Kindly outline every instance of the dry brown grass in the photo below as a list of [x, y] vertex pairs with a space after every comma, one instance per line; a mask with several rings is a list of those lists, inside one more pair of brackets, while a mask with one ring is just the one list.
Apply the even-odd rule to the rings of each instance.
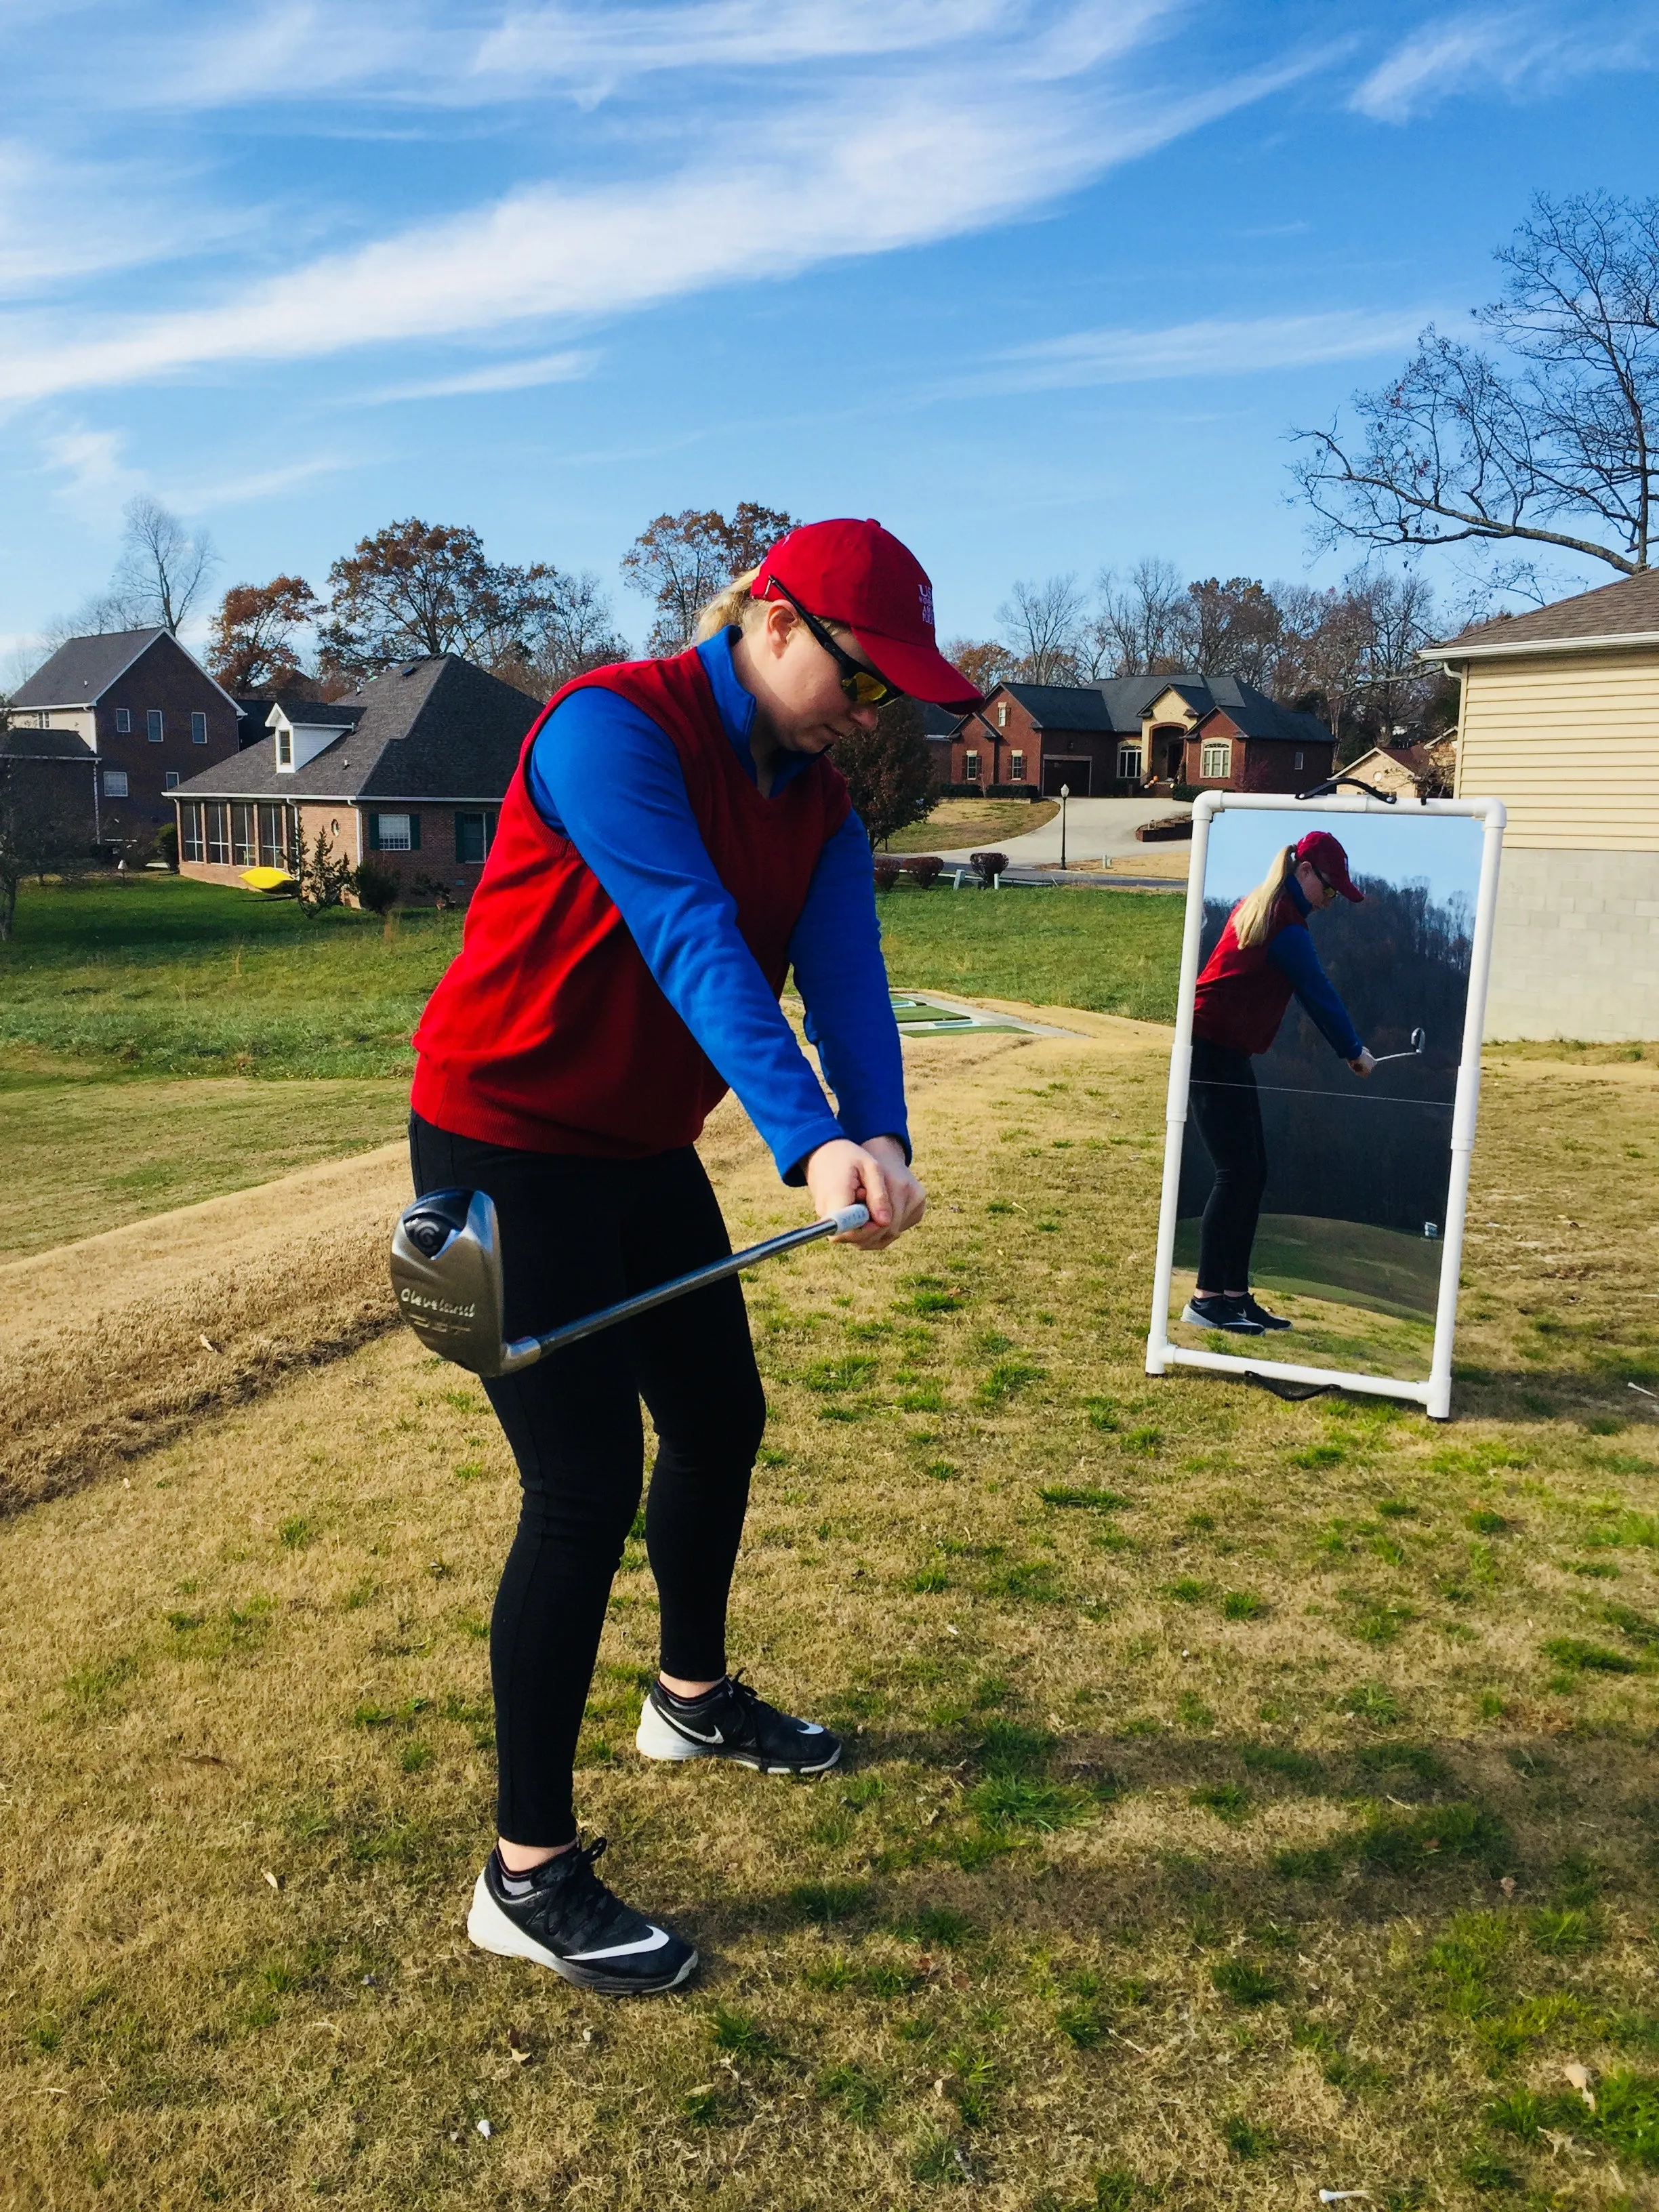
[[[1479, 1159], [1470, 1304], [1461, 1420], [1448, 1431], [1377, 1405], [1288, 1404], [1194, 1375], [1152, 1382], [1139, 1371], [1158, 1178], [1161, 1056], [1134, 1025], [1075, 1016], [1079, 1040], [950, 1039], [921, 1048], [916, 1121], [935, 1203], [926, 1233], [882, 1260], [813, 1250], [750, 1284], [775, 1413], [738, 1578], [732, 1647], [767, 1688], [849, 1729], [848, 1771], [808, 1789], [733, 1771], [645, 1769], [628, 1743], [655, 1624], [648, 1570], [633, 1546], [618, 1583], [584, 1743], [580, 1797], [626, 1891], [692, 1932], [708, 1963], [686, 1994], [625, 2008], [466, 1948], [460, 1921], [490, 1821], [484, 1622], [514, 1503], [507, 1458], [475, 1386], [397, 1334], [197, 1423], [112, 1479], [31, 1508], [0, 1529], [0, 1802], [5, 1806], [0, 2197], [9, 2205], [763, 2207], [1286, 2207], [1349, 2186], [1381, 2205], [1646, 2204], [1651, 2181], [1609, 2076], [1659, 2068], [1652, 1978], [1654, 1427], [1628, 1379], [1655, 1379], [1650, 1193], [1659, 1096], [1631, 1084], [1494, 1079]], [[752, 1231], [797, 1213], [729, 1115], [710, 1147], [735, 1225]], [[1565, 2062], [1589, 2067], [1598, 2114], [1561, 2080]]]

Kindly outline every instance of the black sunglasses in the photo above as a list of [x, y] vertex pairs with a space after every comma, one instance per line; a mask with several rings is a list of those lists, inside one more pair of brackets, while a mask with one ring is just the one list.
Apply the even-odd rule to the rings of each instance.
[[854, 660], [839, 645], [821, 622], [808, 611], [775, 577], [769, 578], [769, 587], [775, 588], [793, 606], [813, 637], [835, 660], [840, 672], [840, 684], [850, 705], [860, 707], [879, 707], [905, 696], [901, 690], [872, 669]]

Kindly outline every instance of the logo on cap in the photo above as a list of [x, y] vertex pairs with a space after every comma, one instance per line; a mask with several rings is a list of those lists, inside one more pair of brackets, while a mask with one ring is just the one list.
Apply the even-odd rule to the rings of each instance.
[[934, 617], [933, 592], [931, 583], [924, 579], [919, 588], [919, 599], [921, 618], [930, 629], [933, 627]]

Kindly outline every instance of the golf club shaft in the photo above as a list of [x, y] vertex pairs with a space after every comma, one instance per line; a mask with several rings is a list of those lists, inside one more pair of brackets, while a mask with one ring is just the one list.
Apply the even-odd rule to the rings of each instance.
[[723, 1279], [756, 1263], [830, 1237], [848, 1233], [866, 1225], [870, 1217], [866, 1207], [855, 1204], [800, 1228], [781, 1234], [541, 1335], [520, 1339], [507, 1345], [502, 1372], [516, 1371], [552, 1352], [652, 1310], [690, 1291]]

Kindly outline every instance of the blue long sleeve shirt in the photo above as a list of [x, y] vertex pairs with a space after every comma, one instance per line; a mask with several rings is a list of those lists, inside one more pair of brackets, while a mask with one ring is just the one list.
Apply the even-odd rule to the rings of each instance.
[[[1289, 927], [1280, 929], [1269, 943], [1269, 957], [1289, 977], [1297, 999], [1340, 1058], [1352, 1061], [1364, 1049], [1344, 1005], [1323, 969], [1307, 927]], [[1292, 874], [1285, 888], [1304, 921], [1312, 908]]]
[[[617, 694], [594, 685], [573, 693], [543, 725], [527, 764], [530, 795], [544, 821], [570, 839], [617, 908], [655, 981], [753, 1120], [786, 1182], [802, 1182], [802, 1162], [819, 1144], [845, 1136], [857, 1142], [890, 1133], [909, 1151], [901, 1051], [881, 953], [868, 840], [855, 813], [823, 847], [789, 946], [790, 963], [806, 1011], [806, 1030], [836, 1098], [835, 1113], [737, 925], [735, 902], [718, 876], [698, 830], [673, 741], [647, 714]], [[725, 731], [746, 775], [757, 778], [749, 738], [757, 706], [733, 669], [729, 631], [699, 647]], [[777, 759], [774, 793], [808, 767], [809, 756], [785, 753]]]

